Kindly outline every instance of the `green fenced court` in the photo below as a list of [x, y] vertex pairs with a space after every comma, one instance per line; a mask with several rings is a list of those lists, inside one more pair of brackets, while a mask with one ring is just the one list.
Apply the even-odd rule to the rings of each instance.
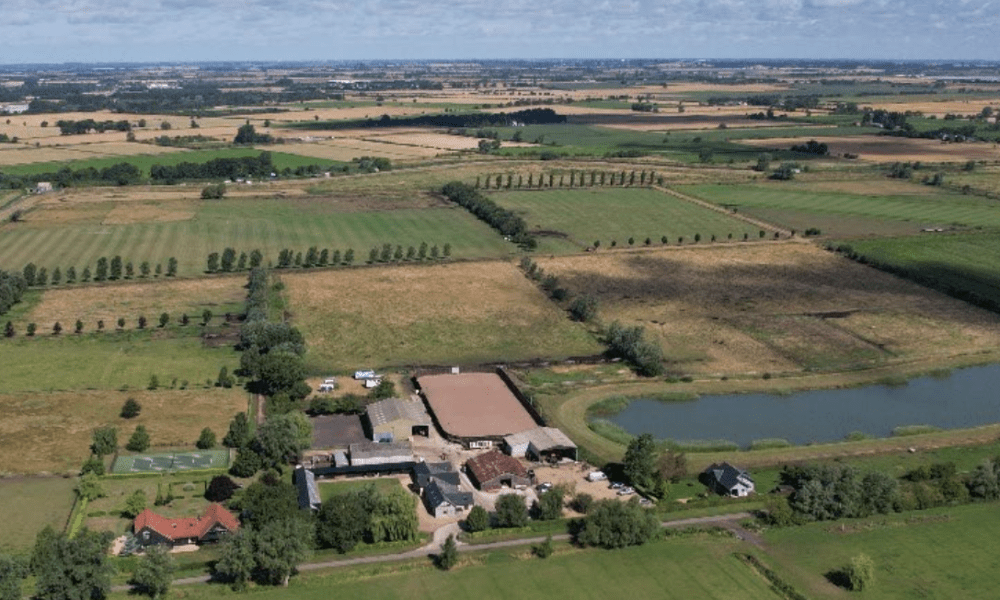
[[112, 474], [161, 473], [179, 471], [217, 469], [229, 468], [230, 460], [230, 450], [202, 450], [203, 451], [181, 453], [142, 454], [117, 457], [111, 470]]

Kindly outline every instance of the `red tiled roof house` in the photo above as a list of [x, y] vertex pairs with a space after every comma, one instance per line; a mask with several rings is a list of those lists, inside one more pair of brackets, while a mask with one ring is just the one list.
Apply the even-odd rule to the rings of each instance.
[[218, 504], [211, 504], [200, 517], [189, 517], [172, 519], [156, 514], [147, 508], [135, 518], [133, 530], [140, 544], [144, 546], [159, 544], [174, 546], [218, 541], [223, 537], [238, 530], [240, 525], [236, 516]]
[[493, 450], [484, 454], [468, 460], [466, 464], [470, 478], [479, 489], [492, 491], [507, 487], [529, 486], [532, 482], [526, 468], [516, 459], [497, 450]]

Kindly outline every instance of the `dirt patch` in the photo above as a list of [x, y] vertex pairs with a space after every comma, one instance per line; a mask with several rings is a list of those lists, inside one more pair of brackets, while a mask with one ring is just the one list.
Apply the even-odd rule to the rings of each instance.
[[123, 225], [139, 223], [184, 221], [193, 219], [197, 208], [194, 202], [171, 202], [158, 204], [146, 203], [138, 203], [120, 204], [114, 207], [102, 220], [103, 225]]

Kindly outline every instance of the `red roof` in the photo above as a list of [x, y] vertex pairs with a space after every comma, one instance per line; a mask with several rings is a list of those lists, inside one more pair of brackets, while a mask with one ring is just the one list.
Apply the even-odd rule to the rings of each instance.
[[236, 516], [219, 504], [213, 503], [207, 507], [204, 514], [199, 517], [189, 517], [173, 519], [161, 516], [148, 509], [143, 510], [136, 518], [134, 522], [134, 532], [138, 533], [142, 530], [147, 528], [172, 541], [179, 539], [194, 538], [200, 539], [217, 525], [221, 525], [231, 532], [236, 531], [239, 527], [239, 522]]
[[528, 479], [527, 469], [516, 459], [497, 450], [493, 450], [482, 455], [473, 458], [467, 461], [467, 466], [480, 484], [490, 481], [502, 475], [512, 475]]

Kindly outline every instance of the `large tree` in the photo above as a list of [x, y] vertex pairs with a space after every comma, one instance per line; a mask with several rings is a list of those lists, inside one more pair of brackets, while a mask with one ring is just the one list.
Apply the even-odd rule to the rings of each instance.
[[526, 525], [528, 521], [528, 513], [524, 498], [517, 494], [510, 493], [500, 495], [495, 504], [498, 525], [501, 527], [522, 527]]
[[254, 560], [258, 579], [261, 583], [286, 586], [295, 567], [310, 555], [312, 541], [315, 537], [313, 522], [300, 516], [274, 520], [269, 520], [254, 533]]
[[146, 549], [145, 554], [135, 569], [131, 582], [138, 593], [148, 596], [154, 600], [165, 596], [170, 586], [173, 574], [176, 569], [176, 562], [163, 546], [153, 546]]
[[58, 534], [47, 526], [37, 537], [31, 564], [32, 571], [36, 577], [35, 596], [38, 600], [103, 600], [111, 589], [111, 578], [115, 568], [109, 563], [107, 550], [114, 535], [109, 532], [95, 532], [84, 529], [71, 540], [64, 534]]
[[651, 434], [638, 435], [630, 441], [623, 459], [624, 472], [626, 476], [633, 485], [640, 486], [648, 490], [654, 485], [657, 475], [656, 452], [655, 441]]
[[222, 442], [223, 445], [230, 448], [242, 448], [248, 446], [252, 438], [252, 434], [250, 430], [250, 424], [245, 412], [240, 412], [234, 416], [230, 424], [229, 429]]
[[280, 468], [297, 459], [301, 451], [310, 447], [312, 433], [311, 424], [306, 416], [300, 412], [291, 412], [272, 417], [259, 427], [253, 443], [252, 448], [261, 458], [265, 467], [275, 467]]
[[321, 546], [328, 548], [333, 548], [342, 553], [348, 552], [364, 539], [369, 527], [371, 505], [370, 498], [371, 494], [364, 490], [334, 496], [323, 502], [317, 516], [317, 538]]
[[28, 574], [28, 570], [27, 566], [23, 560], [17, 557], [9, 556], [0, 554], [0, 600], [22, 600], [22, 583]]
[[92, 440], [91, 449], [93, 453], [99, 457], [114, 453], [117, 448], [117, 428], [109, 426], [96, 429], [92, 434]]
[[595, 503], [589, 511], [576, 538], [583, 545], [617, 548], [643, 544], [654, 536], [660, 527], [655, 515], [643, 508], [635, 499], [626, 503], [616, 500], [602, 500]]

